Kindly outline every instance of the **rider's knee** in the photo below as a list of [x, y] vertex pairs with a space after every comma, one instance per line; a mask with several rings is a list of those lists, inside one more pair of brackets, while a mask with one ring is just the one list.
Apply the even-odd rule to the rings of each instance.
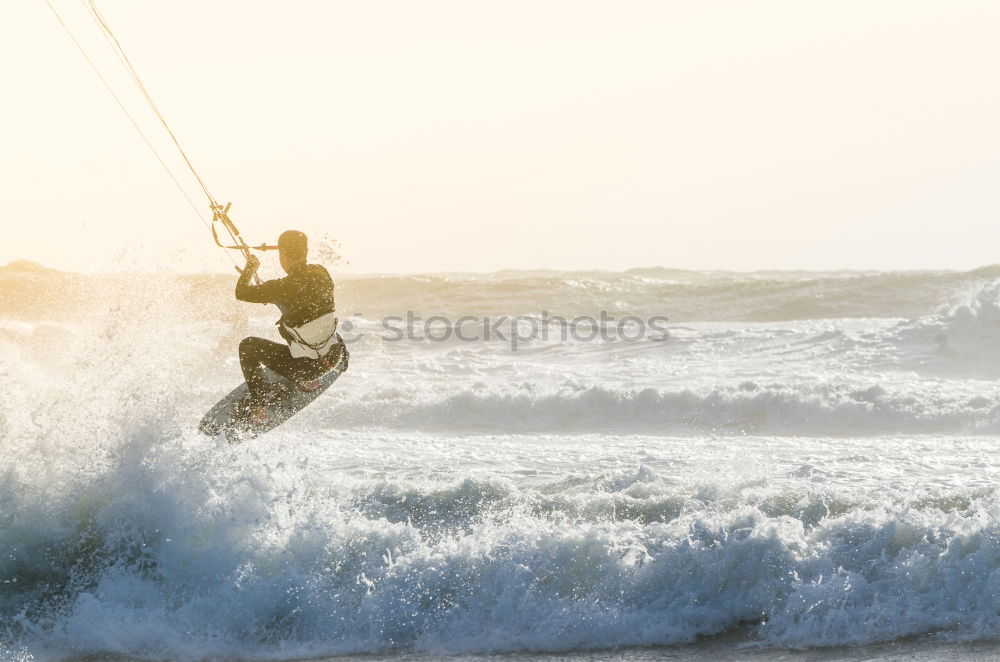
[[253, 337], [247, 337], [240, 341], [239, 348], [239, 352], [242, 354], [247, 354], [253, 351], [256, 344], [256, 339]]

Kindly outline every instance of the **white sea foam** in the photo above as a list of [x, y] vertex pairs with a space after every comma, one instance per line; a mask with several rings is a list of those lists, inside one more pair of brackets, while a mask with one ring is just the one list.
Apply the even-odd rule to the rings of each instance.
[[[273, 659], [393, 651], [464, 652], [551, 651], [675, 644], [729, 631], [766, 645], [801, 648], [856, 645], [920, 635], [955, 641], [1000, 638], [1000, 464], [994, 460], [1000, 391], [991, 380], [1000, 370], [1000, 297], [988, 274], [751, 275], [699, 275], [655, 271], [626, 274], [580, 274], [562, 279], [564, 291], [590, 291], [595, 283], [647, 302], [672, 286], [724, 300], [728, 286], [776, 309], [806, 310], [805, 292], [841, 293], [841, 317], [819, 319], [673, 320], [669, 340], [632, 343], [547, 342], [514, 353], [503, 343], [394, 343], [370, 336], [353, 345], [352, 367], [331, 392], [275, 433], [239, 447], [200, 437], [192, 430], [206, 408], [240, 380], [233, 349], [243, 332], [273, 333], [263, 309], [219, 321], [188, 301], [200, 286], [134, 282], [81, 310], [9, 309], [0, 324], [0, 657], [11, 661], [116, 654], [145, 659]], [[454, 309], [485, 310], [499, 291], [530, 313], [557, 275], [504, 274], [453, 283], [444, 278], [424, 282]], [[902, 291], [911, 302], [933, 285], [942, 295], [917, 316], [842, 314], [870, 309], [864, 297]]]

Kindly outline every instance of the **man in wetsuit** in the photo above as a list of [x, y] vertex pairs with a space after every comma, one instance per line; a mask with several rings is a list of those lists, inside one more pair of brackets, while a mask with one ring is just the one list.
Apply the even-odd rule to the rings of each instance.
[[250, 256], [236, 286], [235, 295], [239, 301], [277, 305], [282, 314], [277, 324], [286, 345], [257, 337], [248, 337], [242, 340], [239, 347], [240, 364], [249, 390], [248, 408], [251, 422], [258, 425], [266, 424], [268, 416], [268, 382], [263, 365], [307, 391], [319, 387], [317, 380], [347, 358], [346, 348], [337, 331], [337, 319], [334, 312], [334, 284], [328, 272], [323, 266], [307, 263], [308, 244], [306, 234], [290, 229], [280, 235], [278, 243], [280, 264], [288, 276], [254, 285], [250, 283], [261, 262], [256, 256]]

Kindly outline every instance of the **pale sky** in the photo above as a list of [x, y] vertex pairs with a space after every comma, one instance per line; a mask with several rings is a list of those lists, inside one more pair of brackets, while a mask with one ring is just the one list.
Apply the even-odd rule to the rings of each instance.
[[[234, 202], [233, 216], [250, 242], [272, 241], [287, 227], [336, 238], [353, 272], [484, 271], [508, 268], [611, 269], [652, 266], [704, 269], [969, 268], [1000, 261], [1000, 1], [764, 1], [408, 0], [402, 1], [98, 0], [98, 5], [217, 199]], [[1, 263], [24, 257], [55, 267], [87, 271], [142, 267], [216, 272], [232, 268], [42, 0], [4, 0], [0, 12], [3, 101], [0, 116]], [[206, 202], [78, 0], [52, 1], [200, 205]]]

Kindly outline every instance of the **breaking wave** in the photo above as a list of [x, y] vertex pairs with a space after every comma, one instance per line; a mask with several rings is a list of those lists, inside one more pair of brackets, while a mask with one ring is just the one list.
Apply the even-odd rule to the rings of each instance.
[[404, 429], [480, 432], [588, 432], [692, 434], [853, 435], [876, 435], [890, 433], [978, 433], [995, 431], [1000, 417], [1000, 387], [943, 393], [939, 390], [893, 392], [879, 386], [860, 387], [843, 384], [808, 386], [746, 382], [701, 393], [689, 390], [674, 391], [649, 388], [626, 391], [597, 386], [567, 387], [551, 393], [540, 393], [531, 383], [499, 393], [480, 387], [457, 393], [417, 393], [401, 387], [367, 392], [361, 399], [329, 397], [313, 420], [330, 427], [381, 426]]
[[790, 648], [862, 644], [930, 633], [961, 640], [999, 637], [1000, 530], [996, 490], [960, 490], [930, 499], [906, 492], [866, 493], [829, 488], [785, 489], [767, 479], [679, 481], [644, 467], [578, 476], [535, 488], [491, 478], [448, 481], [363, 478], [326, 483], [313, 478], [305, 461], [261, 456], [240, 450], [208, 449], [138, 437], [98, 475], [72, 477], [57, 487], [7, 473], [0, 484], [3, 509], [0, 610], [3, 639], [37, 657], [115, 653], [145, 659], [267, 659], [395, 651], [462, 652], [550, 651], [675, 644], [748, 627], [757, 641]]

